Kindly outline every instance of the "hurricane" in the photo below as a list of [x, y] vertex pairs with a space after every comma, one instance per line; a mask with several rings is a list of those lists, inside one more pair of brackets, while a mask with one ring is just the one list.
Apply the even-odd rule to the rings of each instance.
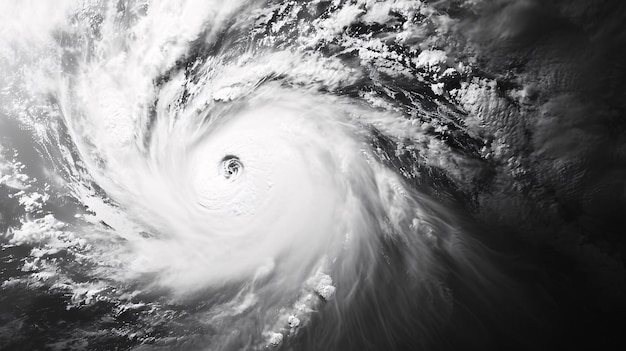
[[327, 0], [299, 1], [249, 0], [119, 0], [7, 1], [0, 2], [0, 350], [551, 350], [574, 345], [598, 348], [618, 340], [626, 293], [623, 226], [626, 188], [623, 86], [626, 69], [616, 51], [626, 40], [623, 24], [625, 7], [608, 1], [497, 1]]

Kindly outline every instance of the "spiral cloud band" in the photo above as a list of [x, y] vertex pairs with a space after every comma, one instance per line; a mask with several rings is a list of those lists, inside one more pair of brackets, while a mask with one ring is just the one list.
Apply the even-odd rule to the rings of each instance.
[[[66, 0], [39, 4], [8, 2], [1, 5], [0, 72], [2, 85], [0, 131], [0, 227], [2, 231], [2, 290], [7, 308], [0, 311], [0, 344], [14, 349], [243, 350], [450, 350], [511, 346], [515, 349], [548, 349], [554, 345], [539, 341], [551, 335], [557, 340], [565, 331], [549, 327], [564, 320], [542, 277], [542, 265], [527, 259], [549, 240], [526, 228], [533, 214], [558, 208], [550, 199], [532, 207], [528, 199], [568, 190], [540, 188], [549, 176], [528, 176], [539, 163], [547, 175], [577, 167], [572, 157], [544, 163], [540, 157], [560, 146], [550, 138], [551, 122], [515, 119], [531, 110], [537, 88], [520, 78], [508, 86], [480, 69], [478, 37], [513, 41], [528, 30], [520, 20], [501, 32], [502, 22], [466, 22], [454, 13], [488, 16], [495, 12], [517, 19], [538, 11], [534, 1], [499, 1], [492, 6], [480, 1], [368, 1]], [[573, 102], [562, 96], [541, 106], [544, 115], [558, 114], [558, 108]], [[520, 238], [501, 233], [508, 220], [524, 233]], [[53, 307], [21, 313], [36, 300]], [[2, 342], [2, 335], [17, 334], [13, 341]]]

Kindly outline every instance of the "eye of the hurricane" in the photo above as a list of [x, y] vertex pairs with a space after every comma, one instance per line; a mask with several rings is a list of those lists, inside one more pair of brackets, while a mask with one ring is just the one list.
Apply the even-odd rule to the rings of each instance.
[[230, 180], [234, 180], [238, 178], [242, 173], [244, 168], [242, 163], [240, 159], [236, 156], [232, 155], [226, 155], [221, 161], [219, 167], [219, 171], [222, 176], [226, 179]]

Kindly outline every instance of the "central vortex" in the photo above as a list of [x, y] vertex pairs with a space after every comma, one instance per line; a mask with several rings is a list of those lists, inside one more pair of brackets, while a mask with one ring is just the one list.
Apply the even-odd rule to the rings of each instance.
[[219, 168], [220, 174], [226, 179], [233, 180], [237, 178], [243, 171], [243, 164], [237, 156], [231, 155], [227, 155], [221, 160]]

